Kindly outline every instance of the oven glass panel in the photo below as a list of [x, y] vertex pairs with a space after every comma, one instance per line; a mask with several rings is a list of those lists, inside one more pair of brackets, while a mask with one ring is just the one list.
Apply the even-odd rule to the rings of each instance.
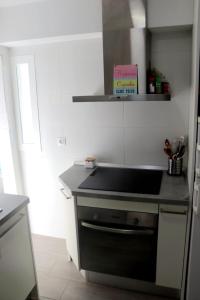
[[[118, 224], [87, 220], [79, 219], [79, 234], [80, 260], [81, 268], [85, 270], [108, 274], [131, 278], [151, 282], [155, 282], [156, 270], [157, 238], [157, 227], [149, 229], [149, 228], [133, 226], [125, 224]], [[110, 229], [116, 232], [106, 232]], [[119, 228], [122, 232], [118, 232]]]

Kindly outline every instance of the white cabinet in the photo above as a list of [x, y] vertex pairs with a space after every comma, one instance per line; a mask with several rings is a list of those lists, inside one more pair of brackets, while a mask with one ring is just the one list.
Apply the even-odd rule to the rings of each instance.
[[31, 291], [35, 286], [36, 282], [32, 252], [32, 248], [31, 244], [29, 228], [26, 209], [23, 209], [9, 220], [5, 224], [0, 227], [0, 298], [3, 300], [25, 300]]
[[66, 214], [67, 222], [67, 242], [66, 240], [67, 246], [67, 250], [71, 258], [78, 269], [79, 269], [79, 264], [78, 245], [78, 239], [77, 218], [76, 213], [77, 209], [76, 207], [75, 198], [72, 196], [70, 191], [66, 191], [68, 190], [62, 188], [61, 191], [65, 197], [66, 198], [67, 210]]
[[187, 208], [182, 206], [178, 206], [160, 205], [159, 222], [158, 238], [157, 257], [157, 263], [156, 280], [156, 284], [161, 286], [178, 289], [181, 289], [182, 282], [183, 264], [184, 258], [185, 240], [186, 234], [187, 212]]
[[193, 0], [148, 0], [147, 3], [147, 9], [148, 27], [151, 28], [155, 28], [171, 26], [175, 26], [192, 25], [193, 23]]

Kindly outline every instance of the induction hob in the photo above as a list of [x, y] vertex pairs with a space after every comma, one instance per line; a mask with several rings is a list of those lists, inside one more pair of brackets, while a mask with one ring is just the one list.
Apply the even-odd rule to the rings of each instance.
[[148, 194], [157, 195], [160, 193], [160, 189], [162, 178], [162, 171], [158, 170], [136, 169], [124, 168], [102, 167], [97, 167], [85, 181], [80, 184], [79, 188], [82, 189], [100, 190], [109, 191], [124, 192], [131, 193]]

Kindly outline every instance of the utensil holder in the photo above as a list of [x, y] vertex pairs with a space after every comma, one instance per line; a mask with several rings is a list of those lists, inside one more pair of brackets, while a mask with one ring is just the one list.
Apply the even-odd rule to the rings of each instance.
[[180, 176], [182, 173], [183, 162], [183, 158], [171, 159], [170, 157], [168, 160], [168, 175], [175, 176]]

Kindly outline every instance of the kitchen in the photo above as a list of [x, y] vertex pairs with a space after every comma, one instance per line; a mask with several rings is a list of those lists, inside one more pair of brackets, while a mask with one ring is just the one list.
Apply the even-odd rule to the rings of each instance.
[[[198, 90], [197, 77], [198, 69], [194, 68], [191, 81], [191, 64], [198, 65], [198, 55], [194, 51], [198, 46], [197, 20], [193, 21], [193, 7], [191, 2], [184, 1], [184, 5], [171, 3], [167, 5], [162, 2], [150, 0], [149, 17], [149, 27], [152, 27], [151, 54], [152, 66], [162, 72], [170, 83], [171, 93], [171, 101], [155, 101], [73, 102], [72, 96], [104, 95], [104, 77], [102, 31], [102, 12], [101, 1], [88, 1], [86, 5], [79, 1], [68, 2], [69, 8], [65, 9], [66, 1], [60, 1], [60, 6], [53, 1], [38, 1], [24, 5], [2, 5], [1, 11], [3, 16], [1, 28], [6, 29], [1, 31], [2, 56], [11, 63], [13, 69], [17, 64], [25, 62], [36, 67], [32, 74], [32, 78], [36, 78], [36, 87], [38, 107], [35, 111], [35, 119], [40, 121], [36, 124], [37, 138], [37, 147], [30, 147], [20, 142], [14, 153], [14, 166], [18, 173], [18, 188], [17, 193], [28, 195], [30, 199], [29, 210], [32, 233], [66, 239], [69, 217], [67, 212], [69, 204], [60, 192], [63, 187], [58, 177], [72, 166], [74, 162], [83, 161], [89, 155], [95, 155], [98, 163], [132, 166], [147, 165], [167, 168], [167, 157], [163, 151], [165, 138], [172, 140], [176, 137], [188, 136], [189, 157], [188, 172], [191, 183], [193, 169], [195, 130], [195, 108]], [[7, 99], [12, 97], [9, 93], [9, 85], [6, 80], [5, 93]], [[24, 25], [24, 15], [29, 16], [29, 29]], [[193, 41], [196, 46], [192, 48], [192, 23], [196, 35]], [[48, 3], [49, 5], [49, 15], [43, 20]], [[38, 27], [31, 22], [35, 21], [37, 13]], [[187, 167], [187, 155], [184, 159], [184, 167]], [[76, 18], [71, 17], [72, 11], [76, 11]], [[9, 126], [13, 126], [13, 133], [16, 127], [9, 122]], [[71, 226], [71, 235], [76, 226]], [[176, 29], [166, 30], [168, 26]], [[176, 181], [178, 177], [169, 177]], [[14, 85], [12, 93], [16, 94]], [[55, 20], [52, 26], [52, 16]], [[17, 82], [14, 76], [13, 83]], [[89, 10], [85, 9], [88, 4]]]

